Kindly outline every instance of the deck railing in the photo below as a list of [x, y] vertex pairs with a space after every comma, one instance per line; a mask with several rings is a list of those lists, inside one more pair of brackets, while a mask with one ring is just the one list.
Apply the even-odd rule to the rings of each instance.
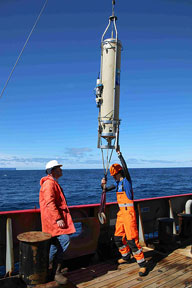
[[[98, 249], [99, 243], [105, 241], [105, 236], [106, 234], [106, 245], [110, 238], [111, 240], [109, 233], [113, 234], [116, 218], [116, 214], [118, 210], [118, 206], [116, 202], [111, 203], [107, 203], [105, 211], [107, 222], [102, 225], [99, 222], [97, 216], [99, 209], [99, 204], [81, 205], [69, 207], [74, 222], [80, 224], [80, 231], [71, 240], [71, 246], [66, 255], [67, 259], [93, 253]], [[161, 218], [166, 217], [174, 219], [173, 224], [173, 234], [177, 234], [179, 222], [178, 214], [184, 212], [186, 201], [192, 199], [192, 193], [189, 194], [177, 195], [162, 197], [135, 200], [134, 204], [136, 212], [139, 234], [139, 240], [141, 244], [147, 246], [148, 244], [148, 240], [157, 238], [158, 234], [158, 219]], [[11, 274], [14, 269], [14, 263], [18, 262], [19, 250], [19, 242], [17, 238], [18, 234], [30, 231], [41, 231], [40, 210], [38, 209], [29, 209], [31, 210], [8, 211], [0, 212], [0, 225], [1, 229], [0, 238], [0, 266], [2, 265], [6, 266], [6, 273]]]

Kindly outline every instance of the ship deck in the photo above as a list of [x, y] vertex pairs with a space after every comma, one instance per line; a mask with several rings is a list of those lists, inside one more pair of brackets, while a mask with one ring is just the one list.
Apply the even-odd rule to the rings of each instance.
[[192, 261], [191, 246], [182, 249], [178, 249], [169, 254], [160, 252], [146, 248], [144, 248], [144, 253], [148, 263], [148, 274], [144, 277], [138, 277], [138, 266], [136, 262], [118, 265], [113, 261], [108, 261], [82, 268], [76, 270], [68, 273], [67, 278], [73, 283], [75, 287], [81, 288], [85, 287], [90, 288], [128, 288], [128, 287], [135, 288], [141, 288], [145, 287], [152, 288], [157, 287], [166, 288], [164, 287], [192, 288]]
[[[137, 263], [133, 259], [133, 263], [119, 265], [113, 260], [109, 260], [85, 267], [77, 268], [79, 269], [72, 270], [67, 273], [68, 283], [62, 286], [55, 281], [44, 284], [40, 284], [33, 287], [44, 288], [57, 288], [61, 287], [70, 288], [127, 288], [145, 288], [143, 287], [152, 288], [158, 287], [165, 288], [192, 288], [192, 247], [191, 245], [184, 248], [177, 249], [170, 253], [164, 253], [148, 248], [143, 248], [146, 260], [148, 261], [148, 274], [144, 277], [139, 277], [138, 272], [139, 268]], [[21, 280], [23, 279], [16, 277], [5, 278], [0, 280], [0, 288], [24, 288], [29, 287]]]

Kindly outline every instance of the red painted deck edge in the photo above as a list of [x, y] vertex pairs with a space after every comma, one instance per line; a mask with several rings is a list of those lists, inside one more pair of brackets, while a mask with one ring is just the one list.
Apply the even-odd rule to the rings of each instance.
[[[137, 199], [133, 201], [137, 202], [141, 202], [153, 200], [165, 199], [170, 198], [168, 199], [172, 198], [186, 196], [192, 196], [192, 193], [187, 193], [189, 194], [183, 194], [167, 196], [157, 197], [151, 198]], [[30, 213], [39, 213], [40, 211], [40, 209], [38, 208], [36, 209], [28, 209], [24, 210], [6, 211], [0, 211], [0, 215], [13, 214]], [[69, 206], [70, 209], [83, 208], [85, 208], [96, 207], [100, 205], [100, 203], [95, 203], [97, 204], [93, 204], [79, 205]], [[109, 202], [105, 205], [117, 204], [117, 202]]]

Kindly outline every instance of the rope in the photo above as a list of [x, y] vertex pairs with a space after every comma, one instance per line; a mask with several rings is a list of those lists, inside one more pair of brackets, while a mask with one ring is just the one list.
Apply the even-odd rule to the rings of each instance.
[[40, 18], [47, 4], [48, 0], [45, 0], [45, 2], [35, 22], [24, 45], [14, 65], [10, 73], [8, 78], [0, 95], [0, 99], [1, 98], [5, 90], [12, 75], [20, 58], [30, 38]]

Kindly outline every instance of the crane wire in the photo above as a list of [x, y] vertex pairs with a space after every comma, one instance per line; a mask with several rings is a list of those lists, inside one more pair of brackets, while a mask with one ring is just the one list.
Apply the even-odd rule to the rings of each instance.
[[20, 53], [12, 69], [6, 82], [0, 95], [0, 99], [1, 98], [6, 88], [13, 73], [20, 58], [30, 38], [40, 18], [47, 4], [48, 0], [45, 0], [45, 2], [35, 22], [30, 32]]
[[102, 157], [103, 167], [104, 171], [104, 175], [107, 176], [107, 173], [109, 168], [109, 164], [110, 164], [113, 152], [113, 148], [111, 151], [110, 156], [109, 158], [108, 156], [109, 149], [107, 149], [107, 163], [105, 167], [104, 155], [103, 150], [101, 147]]

